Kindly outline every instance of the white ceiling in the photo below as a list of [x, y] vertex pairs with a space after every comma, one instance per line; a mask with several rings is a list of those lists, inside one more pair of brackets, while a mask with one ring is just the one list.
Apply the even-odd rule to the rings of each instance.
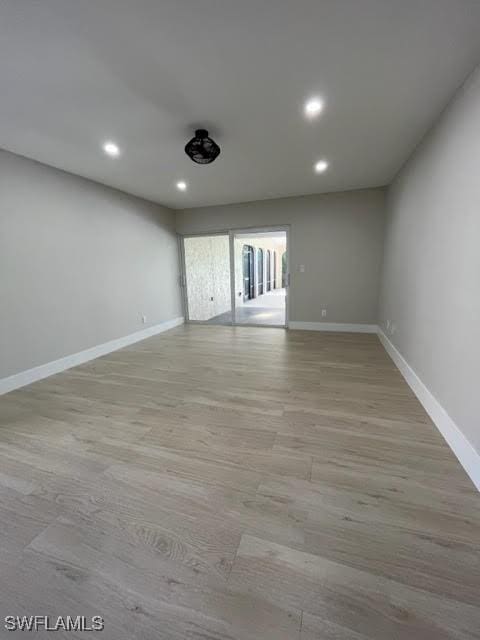
[[[480, 57], [480, 0], [0, 0], [0, 147], [176, 208], [386, 185]], [[214, 165], [197, 166], [184, 154], [183, 146], [199, 125], [208, 128], [223, 149]], [[313, 94], [325, 98], [325, 111], [319, 119], [308, 123], [302, 115], [303, 101]], [[107, 139], [115, 140], [124, 152], [116, 161], [103, 155], [99, 146]], [[325, 156], [331, 165], [323, 176], [312, 172], [314, 161]], [[184, 178], [190, 186], [185, 194], [176, 190], [174, 183]]]

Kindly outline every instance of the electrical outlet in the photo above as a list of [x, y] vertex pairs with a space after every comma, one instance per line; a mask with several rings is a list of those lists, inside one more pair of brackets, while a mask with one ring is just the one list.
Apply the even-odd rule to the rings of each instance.
[[146, 315], [142, 315], [141, 317], [143, 325], [144, 324], [146, 324], [147, 320], [147, 319]]
[[326, 309], [322, 309], [321, 315], [323, 316], [321, 317], [326, 317], [327, 315], [327, 311]]
[[299, 272], [304, 273], [305, 271], [305, 266], [304, 264], [300, 264], [299, 267]]

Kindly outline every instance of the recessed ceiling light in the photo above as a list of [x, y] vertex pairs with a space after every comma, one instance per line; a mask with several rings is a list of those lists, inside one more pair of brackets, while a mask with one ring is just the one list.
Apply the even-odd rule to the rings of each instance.
[[305, 103], [304, 110], [306, 117], [313, 118], [317, 116], [322, 112], [324, 104], [320, 98], [311, 98]]
[[103, 148], [104, 152], [108, 155], [112, 157], [118, 157], [120, 154], [120, 150], [118, 146], [118, 145], [111, 141], [108, 141], [104, 143]]
[[187, 183], [184, 181], [180, 181], [176, 183], [176, 185], [177, 189], [181, 191], [186, 191], [187, 187]]
[[314, 168], [316, 173], [323, 173], [328, 167], [328, 162], [325, 160], [320, 160], [315, 164]]

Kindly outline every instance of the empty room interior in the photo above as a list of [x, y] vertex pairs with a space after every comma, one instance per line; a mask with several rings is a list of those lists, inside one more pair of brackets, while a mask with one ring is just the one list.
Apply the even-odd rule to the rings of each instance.
[[476, 640], [480, 638], [480, 6], [479, 0], [44, 0], [0, 1], [0, 601], [0, 638], [139, 640]]

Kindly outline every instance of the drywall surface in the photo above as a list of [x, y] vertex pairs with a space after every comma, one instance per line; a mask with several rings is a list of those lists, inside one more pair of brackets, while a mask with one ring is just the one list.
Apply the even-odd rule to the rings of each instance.
[[[377, 322], [379, 280], [383, 248], [384, 214], [384, 189], [370, 189], [342, 193], [288, 198], [185, 210], [176, 212], [177, 231], [182, 234], [290, 225], [290, 263], [291, 267], [290, 320], [295, 321], [371, 324]], [[322, 317], [322, 309], [327, 309], [327, 315]]]
[[182, 315], [179, 275], [178, 246], [172, 211], [4, 151], [0, 151], [0, 378], [5, 377], [135, 332]]
[[383, 331], [474, 447], [480, 452], [480, 342], [478, 338], [480, 325], [480, 146], [479, 124], [480, 106], [480, 73], [478, 69], [467, 82], [403, 169], [389, 190], [387, 207], [388, 213], [380, 308], [380, 321]]

